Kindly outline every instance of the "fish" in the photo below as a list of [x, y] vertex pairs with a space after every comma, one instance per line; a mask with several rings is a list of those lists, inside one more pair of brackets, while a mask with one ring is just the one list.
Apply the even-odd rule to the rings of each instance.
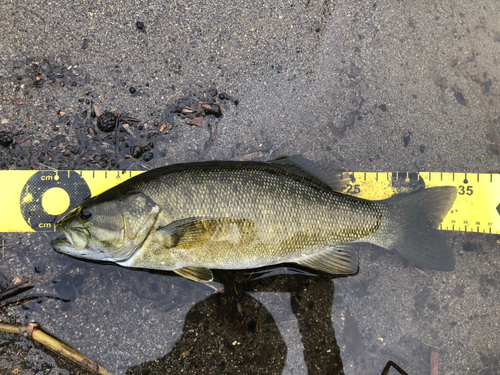
[[420, 267], [450, 272], [455, 266], [453, 251], [447, 243], [445, 236], [436, 229], [451, 208], [457, 195], [457, 188], [452, 186], [434, 187], [377, 201], [366, 200], [339, 192], [346, 183], [346, 174], [330, 173], [301, 157], [288, 157], [269, 162], [247, 161], [216, 161], [176, 164], [154, 169], [134, 177], [96, 196], [88, 199], [57, 222], [56, 227], [65, 237], [53, 241], [52, 246], [58, 252], [78, 258], [96, 261], [113, 262], [124, 267], [172, 271], [190, 280], [208, 282], [213, 280], [212, 269], [250, 269], [285, 263], [290, 263], [334, 275], [350, 275], [358, 273], [359, 263], [355, 243], [366, 242], [391, 250]]

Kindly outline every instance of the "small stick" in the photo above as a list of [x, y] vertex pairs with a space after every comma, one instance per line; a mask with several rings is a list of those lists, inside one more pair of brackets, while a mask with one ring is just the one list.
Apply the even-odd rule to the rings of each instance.
[[26, 281], [4, 291], [0, 292], [0, 301], [1, 301], [6, 298], [12, 296], [16, 294], [19, 294], [34, 287], [34, 284], [31, 283], [31, 281]]
[[272, 284], [268, 286], [264, 291], [265, 292], [266, 292], [271, 288], [279, 281], [285, 276], [282, 274], [280, 275], [278, 275], [280, 276], [276, 278], [276, 280], [271, 283]]
[[17, 326], [8, 324], [0, 323], [0, 331], [22, 335], [27, 338], [30, 338], [38, 342], [88, 371], [94, 374], [105, 375], [112, 375], [110, 372], [100, 366], [95, 360], [89, 359], [67, 345], [42, 331], [39, 327], [37, 323], [30, 323], [24, 326]]
[[425, 342], [423, 342], [424, 344], [433, 348], [438, 349], [440, 348], [438, 347], [433, 345]]
[[240, 157], [235, 160], [242, 161], [244, 161], [251, 160], [262, 157], [265, 155], [261, 152], [254, 152]]
[[12, 298], [8, 300], [2, 301], [4, 302], [0, 304], [0, 309], [12, 304], [21, 303], [23, 303], [32, 300], [42, 298], [50, 298], [60, 300], [64, 302], [68, 302], [71, 300], [66, 298], [51, 294], [45, 293], [39, 293], [41, 294], [32, 295], [16, 298]]
[[430, 361], [430, 375], [438, 375], [438, 352], [432, 351], [431, 350]]
[[138, 119], [130, 117], [126, 117], [122, 119], [128, 122], [140, 122], [140, 119]]
[[96, 105], [93, 106], [94, 110], [94, 111], [96, 115], [96, 117], [99, 117], [101, 114], [100, 108]]

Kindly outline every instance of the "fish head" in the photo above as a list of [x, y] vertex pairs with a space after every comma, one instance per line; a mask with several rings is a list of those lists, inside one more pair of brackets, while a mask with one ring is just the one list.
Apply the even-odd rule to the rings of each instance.
[[71, 211], [56, 224], [56, 228], [65, 235], [65, 239], [57, 239], [52, 242], [53, 248], [59, 252], [80, 258], [96, 260], [113, 261], [122, 261], [131, 256], [142, 244], [149, 234], [155, 223], [160, 211], [159, 206], [146, 195], [140, 192], [133, 192], [119, 197], [110, 197], [104, 194], [91, 199]]

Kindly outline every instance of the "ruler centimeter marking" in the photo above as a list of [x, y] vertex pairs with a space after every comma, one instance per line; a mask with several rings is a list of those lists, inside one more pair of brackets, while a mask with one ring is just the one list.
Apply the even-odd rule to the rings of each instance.
[[412, 173], [404, 172], [396, 173], [386, 172], [386, 178], [381, 178], [382, 172], [352, 172], [350, 181], [356, 181], [355, 185], [351, 184], [342, 192], [367, 199], [374, 200], [385, 199], [395, 194], [405, 193], [423, 188], [442, 186], [455, 186], [458, 190], [457, 198], [452, 208], [443, 221], [439, 229], [444, 230], [493, 234], [500, 234], [500, 175], [476, 173], [474, 179], [474, 173], [440, 172], [428, 172]]
[[[9, 170], [0, 172], [0, 201], [3, 215], [0, 215], [0, 232], [17, 232], [54, 231], [56, 222], [69, 211], [78, 206], [88, 197], [94, 196], [144, 172], [140, 171], [113, 171], [91, 170], [67, 171], [40, 171]], [[342, 192], [370, 200], [386, 199], [395, 194], [406, 193], [424, 188], [439, 186], [455, 186], [458, 190], [457, 198], [452, 208], [440, 225], [441, 230], [483, 233], [492, 234], [500, 234], [500, 175], [485, 173], [470, 173], [442, 172], [349, 172], [350, 182]]]

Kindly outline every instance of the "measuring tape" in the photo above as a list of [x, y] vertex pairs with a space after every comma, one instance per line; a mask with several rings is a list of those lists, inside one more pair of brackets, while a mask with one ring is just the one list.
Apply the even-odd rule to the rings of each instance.
[[[86, 198], [99, 194], [131, 178], [145, 172], [139, 171], [104, 171], [100, 170], [68, 171], [40, 171], [8, 170], [0, 172], [0, 206], [2, 210], [0, 217], [0, 232], [45, 232], [54, 231], [57, 220], [74, 208], [79, 206]], [[350, 181], [343, 193], [357, 196], [364, 199], [375, 200], [385, 199], [395, 194], [405, 193], [419, 189], [440, 186], [456, 186], [458, 190], [457, 198], [453, 206], [444, 219], [439, 229], [444, 230], [498, 234], [500, 233], [500, 174], [430, 172], [410, 173], [370, 172], [349, 172]]]

